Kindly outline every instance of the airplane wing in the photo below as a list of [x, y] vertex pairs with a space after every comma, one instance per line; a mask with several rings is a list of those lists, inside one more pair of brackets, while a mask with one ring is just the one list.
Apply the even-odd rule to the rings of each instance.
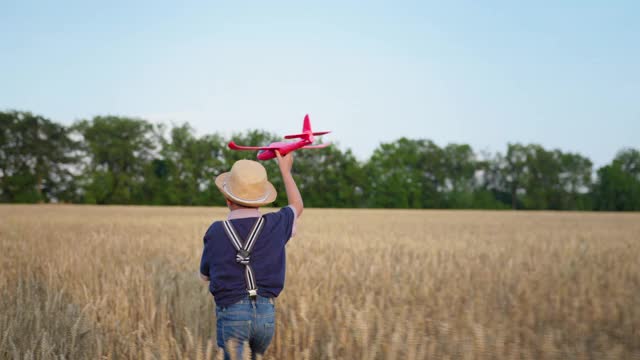
[[330, 143], [324, 143], [326, 144], [312, 145], [304, 146], [303, 149], [316, 149], [325, 148], [331, 145]]
[[[297, 134], [287, 135], [283, 137], [286, 139], [303, 138], [309, 134]], [[312, 135], [317, 136], [324, 135], [330, 133], [330, 131], [323, 131], [321, 132], [313, 132]]]
[[256, 147], [252, 146], [243, 146], [235, 144], [236, 143], [232, 141], [228, 143], [228, 147], [233, 150], [273, 150], [281, 148], [277, 146]]

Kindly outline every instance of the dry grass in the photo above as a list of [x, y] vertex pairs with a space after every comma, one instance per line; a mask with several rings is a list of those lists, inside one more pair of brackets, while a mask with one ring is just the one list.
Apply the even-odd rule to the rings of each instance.
[[[307, 210], [299, 225], [298, 236], [288, 244], [287, 286], [278, 300], [276, 337], [266, 356], [273, 359], [640, 359], [640, 214], [608, 214], [435, 211]], [[225, 216], [224, 208], [176, 208], [60, 206], [0, 206], [0, 358], [17, 359], [202, 359], [217, 358], [213, 301], [197, 274], [203, 234], [210, 222]]]

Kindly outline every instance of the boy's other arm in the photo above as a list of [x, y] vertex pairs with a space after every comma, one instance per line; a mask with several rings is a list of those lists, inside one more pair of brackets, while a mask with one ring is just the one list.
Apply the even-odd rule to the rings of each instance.
[[200, 269], [199, 271], [200, 279], [206, 282], [210, 281], [209, 275], [208, 277], [209, 272], [209, 265], [207, 259], [207, 247], [208, 243], [207, 239], [207, 235], [206, 233], [203, 239], [204, 245], [204, 246], [200, 264]]
[[303, 211], [304, 207], [302, 198], [291, 172], [293, 161], [293, 157], [292, 152], [282, 157], [277, 149], [276, 154], [279, 166], [285, 187], [289, 205], [295, 209], [297, 217], [300, 217]]

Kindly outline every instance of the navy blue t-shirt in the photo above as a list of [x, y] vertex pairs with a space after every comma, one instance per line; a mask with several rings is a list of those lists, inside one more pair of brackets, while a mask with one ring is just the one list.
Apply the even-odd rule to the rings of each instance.
[[[289, 207], [284, 207], [278, 211], [263, 215], [264, 225], [250, 256], [250, 263], [253, 270], [258, 289], [258, 295], [266, 297], [277, 297], [284, 287], [286, 262], [285, 253], [285, 246], [291, 236], [295, 217], [294, 211]], [[245, 266], [236, 262], [236, 251], [225, 232], [221, 221], [216, 221], [209, 228], [204, 237], [204, 248], [201, 261], [200, 272], [210, 278], [209, 288], [218, 306], [228, 306], [240, 300], [247, 295], [247, 287], [244, 274]], [[257, 219], [256, 217], [250, 217], [230, 220], [239, 236], [244, 241]]]

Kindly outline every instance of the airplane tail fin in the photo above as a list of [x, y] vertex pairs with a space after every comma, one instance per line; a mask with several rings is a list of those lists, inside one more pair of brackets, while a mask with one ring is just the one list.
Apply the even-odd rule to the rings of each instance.
[[301, 134], [297, 134], [289, 135], [284, 136], [285, 139], [292, 139], [297, 138], [308, 139], [312, 140], [313, 136], [317, 136], [326, 134], [330, 132], [331, 131], [316, 132], [312, 132], [309, 116], [308, 114], [304, 117], [302, 133]]
[[307, 113], [304, 118], [303, 125], [302, 133], [307, 133], [311, 132], [311, 126], [309, 116]]

